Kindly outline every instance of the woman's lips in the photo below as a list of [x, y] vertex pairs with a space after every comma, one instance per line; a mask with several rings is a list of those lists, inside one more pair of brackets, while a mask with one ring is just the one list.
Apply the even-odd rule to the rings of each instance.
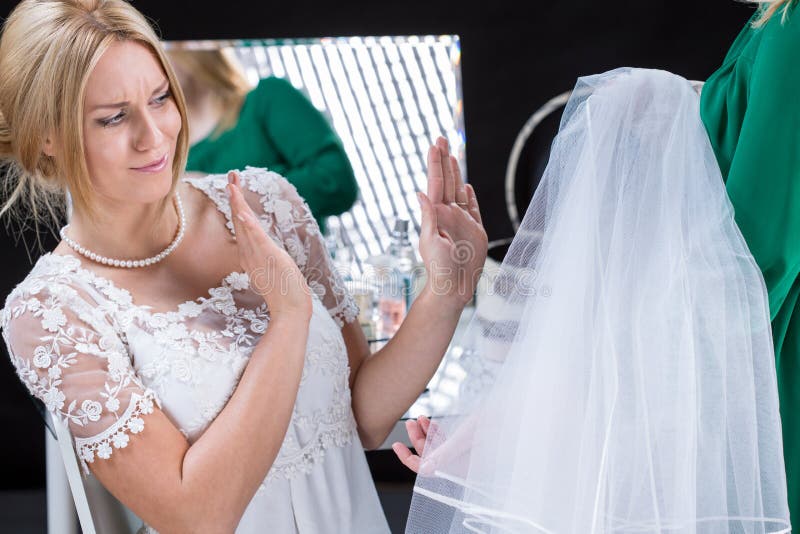
[[163, 170], [165, 167], [168, 159], [166, 154], [159, 159], [143, 167], [133, 168], [133, 170], [144, 172], [157, 172]]

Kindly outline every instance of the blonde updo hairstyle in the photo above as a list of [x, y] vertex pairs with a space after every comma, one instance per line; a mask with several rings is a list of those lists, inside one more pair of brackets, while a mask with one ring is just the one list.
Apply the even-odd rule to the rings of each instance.
[[761, 15], [754, 21], [753, 26], [756, 27], [761, 27], [777, 13], [781, 12], [782, 21], [785, 21], [788, 14], [788, 9], [795, 0], [752, 0], [754, 3], [761, 4], [762, 8]]
[[[175, 74], [166, 57], [159, 39], [145, 17], [125, 0], [23, 0], [14, 9], [3, 25], [0, 41], [0, 157], [4, 164], [1, 175], [6, 193], [0, 216], [9, 212], [24, 225], [31, 218], [37, 229], [41, 223], [55, 231], [65, 208], [65, 193], [69, 192], [73, 209], [95, 220], [96, 208], [84, 151], [83, 119], [85, 90], [90, 73], [110, 44], [120, 41], [136, 41], [148, 47], [158, 59], [168, 79], [172, 94], [182, 121], [172, 165], [172, 192], [185, 166], [188, 147], [187, 121], [184, 98]], [[56, 157], [48, 157], [42, 150], [48, 137], [56, 145]], [[161, 201], [166, 206], [171, 194]]]

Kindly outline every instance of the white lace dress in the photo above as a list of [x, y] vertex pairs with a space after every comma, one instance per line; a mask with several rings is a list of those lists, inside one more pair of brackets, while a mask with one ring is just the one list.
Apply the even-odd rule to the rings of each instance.
[[[204, 297], [183, 303], [173, 311], [157, 313], [136, 303], [128, 291], [97, 275], [75, 257], [48, 253], [41, 257], [24, 281], [11, 292], [0, 315], [3, 336], [18, 374], [31, 393], [69, 425], [83, 464], [109, 459], [117, 449], [136, 445], [131, 436], [143, 431], [155, 403], [192, 443], [213, 421], [233, 393], [253, 349], [269, 324], [269, 313], [262, 298], [249, 289], [247, 274], [233, 271]], [[268, 234], [283, 245], [301, 269], [315, 293], [304, 369], [290, 425], [274, 464], [243, 515], [236, 533], [383, 533], [389, 531], [364, 456], [351, 407], [348, 358], [339, 326], [356, 318], [357, 308], [332, 266], [314, 218], [292, 185], [273, 172], [248, 167], [240, 176], [245, 196]], [[205, 193], [224, 215], [232, 233], [225, 174], [183, 180]]]

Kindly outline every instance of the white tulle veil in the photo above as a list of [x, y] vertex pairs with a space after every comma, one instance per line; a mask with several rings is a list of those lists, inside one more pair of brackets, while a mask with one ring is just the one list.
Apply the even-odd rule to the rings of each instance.
[[621, 69], [580, 79], [565, 110], [546, 171], [488, 297], [482, 300], [459, 346], [450, 356], [466, 373], [450, 416], [435, 420], [427, 440], [406, 531], [411, 533], [504, 532], [525, 533], [750, 533], [789, 532], [789, 522], [775, 368], [766, 293], [761, 275], [737, 227], [716, 160], [699, 115], [698, 96], [687, 80], [662, 71]]

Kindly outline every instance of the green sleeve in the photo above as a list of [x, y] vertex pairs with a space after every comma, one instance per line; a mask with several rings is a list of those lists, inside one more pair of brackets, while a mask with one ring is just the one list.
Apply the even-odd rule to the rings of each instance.
[[797, 276], [800, 263], [800, 63], [794, 54], [800, 49], [800, 17], [790, 17], [783, 26], [778, 15], [764, 27], [758, 54], [752, 61], [749, 83], [746, 96], [747, 102], [740, 131], [730, 163], [726, 186], [735, 211], [735, 219], [764, 276], [769, 296], [769, 302], [772, 319], [776, 315]]
[[339, 139], [325, 118], [306, 97], [285, 80], [273, 77], [262, 80], [256, 89], [260, 103], [259, 107], [264, 119], [265, 133], [287, 164], [283, 174], [297, 189], [317, 218], [338, 214], [350, 209], [357, 197], [358, 189], [353, 170]]

